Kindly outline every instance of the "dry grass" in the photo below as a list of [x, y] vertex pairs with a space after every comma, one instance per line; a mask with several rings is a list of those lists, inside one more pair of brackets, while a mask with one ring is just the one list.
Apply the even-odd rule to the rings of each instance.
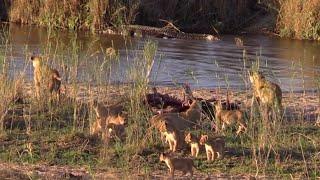
[[2, 73], [2, 75], [0, 72], [0, 103], [1, 101], [0, 108], [0, 133], [3, 133], [4, 127], [4, 119], [8, 112], [12, 106], [14, 102], [19, 100], [19, 98], [22, 98], [22, 93], [23, 79], [19, 77], [18, 78], [13, 80], [9, 79], [6, 75]]
[[[185, 32], [213, 33], [228, 32], [234, 32], [240, 29], [248, 23], [252, 17], [255, 17], [258, 10], [253, 10], [257, 2], [256, 0], [235, 0], [231, 1], [217, 0], [187, 1], [189, 0], [164, 0], [160, 1], [142, 0], [125, 1], [123, 0], [111, 0], [107, 1], [99, 0], [77, 1], [71, 0], [59, 1], [49, 0], [45, 1], [35, 0], [1, 0], [6, 3], [0, 3], [0, 18], [24, 24], [34, 24], [59, 28], [76, 29], [102, 29], [109, 26], [118, 27], [124, 24], [138, 24], [162, 27], [169, 21]], [[260, 0], [259, 2], [269, 9], [273, 9], [269, 13], [276, 14], [271, 18], [278, 23], [275, 30], [279, 32], [280, 36], [301, 39], [305, 39], [320, 40], [320, 0]]]
[[320, 0], [279, 0], [280, 7], [279, 14], [278, 23], [277, 27], [279, 31], [281, 36], [299, 39], [307, 39], [320, 40]]
[[104, 1], [102, 0], [77, 1], [71, 0], [59, 1], [49, 0], [45, 1], [35, 0], [11, 0], [11, 6], [0, 7], [7, 8], [9, 20], [15, 22], [51, 26], [61, 28], [78, 29], [83, 28], [100, 29], [106, 26], [113, 26], [117, 27], [123, 24], [141, 24], [155, 26], [160, 26], [164, 25], [160, 19], [172, 21], [180, 28], [188, 31], [199, 32], [215, 32], [214, 28], [225, 31], [231, 31], [238, 28], [245, 23], [247, 17], [250, 16], [251, 8], [255, 4], [255, 0], [237, 0], [231, 1], [215, 0], [191, 1], [185, 0], [181, 1], [173, 0], [156, 1], [146, 0], [135, 0], [131, 1], [117, 0]]
[[1, 8], [7, 8], [9, 19], [9, 21], [25, 24], [34, 24], [60, 28], [77, 29], [99, 29], [107, 25], [113, 25], [115, 26], [119, 24], [130, 23], [134, 20], [139, 3], [139, 1], [132, 1], [128, 2], [120, 0], [110, 1], [97, 0], [81, 1], [68, 0], [64, 1], [46, 0], [48, 1], [30, 0], [13, 0], [10, 7], [8, 6]]
[[[70, 71], [63, 72], [64, 76], [72, 77], [64, 83], [67, 87], [65, 96], [59, 104], [49, 103], [45, 100], [41, 103], [32, 97], [32, 84], [27, 85], [20, 81], [10, 81], [4, 74], [0, 87], [0, 101], [4, 101], [1, 111], [6, 112], [9, 108], [17, 110], [8, 117], [8, 125], [5, 129], [6, 136], [0, 137], [0, 161], [19, 164], [26, 163], [32, 164], [41, 163], [55, 165], [67, 165], [75, 167], [86, 167], [86, 170], [100, 171], [111, 168], [115, 168], [127, 173], [151, 174], [160, 170], [164, 171], [164, 165], [158, 162], [158, 153], [163, 151], [164, 147], [156, 132], [148, 133], [150, 112], [143, 103], [144, 94], [148, 91], [149, 77], [153, 62], [157, 53], [157, 44], [148, 40], [143, 47], [143, 54], [137, 54], [131, 63], [127, 73], [130, 83], [118, 86], [113, 90], [110, 84], [103, 83], [101, 75], [110, 73], [112, 59], [118, 62], [118, 57], [109, 56], [107, 52], [103, 61], [91, 62], [87, 64], [87, 75], [93, 75], [98, 81], [96, 87], [88, 81], [80, 82], [76, 79], [80, 62], [80, 51], [76, 35], [65, 53], [69, 56], [61, 56], [61, 66], [68, 63]], [[294, 116], [292, 120], [285, 121], [275, 130], [268, 132], [263, 131], [265, 127], [259, 114], [257, 107], [257, 112], [249, 124], [251, 128], [247, 133], [235, 138], [231, 130], [226, 133], [228, 151], [225, 159], [212, 163], [206, 163], [204, 153], [194, 161], [201, 177], [208, 172], [212, 172], [232, 174], [244, 174], [271, 175], [290, 178], [289, 176], [305, 178], [311, 178], [319, 176], [319, 138], [320, 130], [304, 120], [308, 111], [301, 109], [301, 116]], [[95, 118], [89, 103], [95, 98], [103, 101], [107, 98], [114, 100], [123, 96], [126, 98], [125, 104], [128, 117], [125, 131], [127, 136], [125, 141], [117, 141], [107, 146], [89, 136], [90, 123]], [[284, 101], [290, 100], [289, 104], [294, 107], [286, 106], [289, 110], [303, 108], [313, 99], [305, 95], [300, 97], [285, 97]], [[24, 85], [25, 103], [18, 103], [11, 106], [11, 98], [18, 96], [20, 84]], [[165, 89], [160, 88], [160, 93], [168, 93], [175, 97], [181, 94], [181, 87], [174, 90], [169, 88]], [[0, 57], [0, 65], [1, 69], [8, 70], [5, 60], [10, 57], [4, 51]], [[212, 93], [207, 91], [195, 91], [194, 96], [207, 99], [211, 97]], [[243, 96], [239, 95], [241, 102], [245, 102], [251, 93], [245, 91]], [[45, 51], [48, 56], [56, 52]], [[200, 130], [210, 132], [210, 130], [205, 128]], [[23, 125], [16, 123], [20, 119]], [[48, 42], [46, 49], [51, 46]], [[86, 54], [82, 57], [87, 57], [91, 55]], [[295, 106], [293, 102], [300, 102]], [[188, 154], [179, 154], [186, 157]], [[19, 113], [22, 105], [23, 111]]]

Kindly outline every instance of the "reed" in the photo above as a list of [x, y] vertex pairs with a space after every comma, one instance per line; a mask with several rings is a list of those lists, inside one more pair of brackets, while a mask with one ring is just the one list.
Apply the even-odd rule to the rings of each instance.
[[300, 39], [320, 40], [320, 1], [318, 0], [305, 1], [285, 0], [279, 0], [280, 7], [279, 12], [279, 16], [277, 26], [280, 36], [285, 37]]
[[[147, 109], [146, 104], [142, 103], [148, 90], [148, 86], [149, 82], [150, 74], [152, 70], [157, 50], [157, 44], [151, 41], [147, 41], [144, 46], [143, 50], [143, 54], [139, 56], [132, 61], [134, 61], [128, 72], [128, 76], [131, 83], [131, 87], [128, 93], [129, 105], [128, 109], [130, 118], [129, 123], [130, 125], [128, 129], [128, 137], [127, 142], [131, 144], [135, 144], [142, 147], [145, 146], [144, 141], [140, 140], [145, 138], [146, 131], [148, 128], [148, 120], [150, 117], [150, 113]], [[137, 148], [138, 152], [142, 148]]]
[[11, 2], [10, 6], [0, 6], [7, 11], [8, 20], [12, 22], [16, 22], [24, 24], [34, 24], [51, 27], [66, 29], [101, 29], [109, 25], [117, 26], [130, 23], [134, 20], [139, 5], [139, 1], [132, 1], [128, 2], [120, 0], [110, 1], [95, 0], [83, 1], [75, 1], [69, 0], [61, 2], [52, 0], [44, 1], [35, 0], [35, 1], [15, 0]]
[[[0, 131], [1, 135], [5, 134], [5, 119], [8, 114], [9, 110], [11, 110], [15, 102], [22, 98], [22, 94], [23, 88], [22, 90], [23, 80], [23, 75], [22, 73], [17, 76], [18, 77], [10, 78], [9, 75], [9, 63], [10, 63], [7, 56], [7, 51], [9, 48], [7, 33], [4, 32], [4, 36], [0, 36], [0, 43], [4, 45], [4, 46], [3, 50], [0, 50], [0, 97], [0, 103], [1, 101], [0, 108]], [[3, 28], [6, 29], [6, 27]]]
[[[167, 0], [163, 1], [137, 0], [130, 1], [118, 0], [105, 1], [101, 0], [77, 1], [70, 0], [60, 1], [49, 0], [45, 1], [36, 0], [32, 1], [20, 0], [12, 0], [10, 5], [0, 6], [6, 13], [2, 16], [12, 22], [16, 22], [24, 24], [35, 24], [43, 26], [49, 26], [57, 28], [70, 29], [102, 29], [108, 26], [119, 27], [124, 24], [141, 24], [153, 26], [164, 26], [163, 22], [158, 19], [171, 20], [179, 27], [184, 30], [195, 32], [217, 33], [217, 29], [221, 31], [229, 32], [238, 29], [246, 23], [246, 19], [250, 16], [251, 10], [255, 3], [255, 0], [237, 0], [233, 1], [209, 0], [199, 2], [181, 1], [174, 0], [172, 1]], [[230, 8], [235, 9], [230, 12]]]
[[[32, 87], [26, 83], [23, 76], [17, 76], [13, 79], [5, 74], [9, 70], [8, 62], [10, 48], [4, 48], [0, 55], [1, 78], [0, 91], [0, 107], [2, 127], [1, 133], [6, 134], [0, 137], [1, 142], [8, 142], [7, 146], [0, 146], [0, 160], [4, 162], [38, 164], [44, 163], [56, 165], [68, 165], [76, 167], [84, 167], [93, 174], [102, 170], [113, 168], [120, 169], [126, 174], [136, 172], [148, 175], [152, 172], [164, 168], [158, 162], [158, 153], [165, 149], [157, 133], [151, 130], [149, 121], [151, 113], [143, 102], [156, 70], [153, 66], [158, 60], [157, 43], [149, 40], [144, 43], [142, 47], [138, 47], [132, 59], [128, 55], [129, 50], [120, 52], [112, 45], [115, 53], [111, 56], [111, 50], [102, 48], [97, 52], [84, 52], [76, 34], [70, 38], [66, 45], [60, 42], [55, 31], [51, 28], [48, 39], [58, 39], [55, 43], [45, 42], [46, 46], [39, 51], [48, 59], [48, 64], [60, 70], [65, 88], [63, 96], [60, 102], [49, 102], [45, 99], [40, 101], [32, 97]], [[199, 173], [212, 172], [231, 174], [250, 174], [258, 177], [262, 175], [278, 178], [316, 178], [320, 174], [319, 141], [320, 129], [309, 124], [304, 113], [292, 120], [287, 119], [289, 110], [295, 110], [301, 113], [306, 104], [302, 107], [292, 105], [286, 109], [287, 113], [285, 117], [273, 117], [274, 124], [266, 122], [260, 108], [256, 105], [247, 107], [243, 104], [242, 108], [247, 112], [248, 131], [236, 137], [231, 127], [225, 134], [227, 151], [224, 159], [209, 163], [202, 161], [206, 154], [200, 153], [200, 158], [194, 160]], [[89, 136], [89, 129], [95, 118], [91, 103], [94, 99], [108, 103], [119, 100], [124, 103], [127, 114], [126, 137], [124, 141], [116, 139], [107, 145], [96, 138]], [[120, 56], [127, 56], [129, 66], [126, 75], [127, 83], [112, 84], [112, 78], [120, 64]], [[244, 51], [243, 58], [243, 70], [240, 74], [246, 86], [246, 91], [240, 93], [244, 94], [243, 102], [251, 101], [251, 93], [247, 72], [252, 66]], [[291, 86], [291, 95], [285, 98], [289, 103], [308, 99], [307, 93], [301, 96], [294, 93]], [[288, 70], [292, 72], [292, 79], [303, 71], [305, 67], [300, 64], [293, 64]], [[202, 129], [195, 130], [195, 134], [212, 133], [208, 128], [209, 122], [205, 120], [201, 122]], [[219, 84], [229, 84], [229, 77], [219, 74], [214, 74]], [[28, 92], [31, 88], [31, 93], [24, 93], [23, 104], [10, 100], [20, 96], [19, 92]], [[256, 61], [260, 63], [254, 67], [266, 69], [267, 63], [257, 56]], [[197, 83], [197, 74], [191, 70], [185, 73]], [[218, 87], [221, 91], [221, 98], [226, 98], [222, 87]], [[10, 46], [5, 36], [4, 47]], [[228, 86], [228, 90], [239, 91]], [[219, 69], [218, 61], [214, 61]], [[274, 72], [265, 72], [272, 75]]]

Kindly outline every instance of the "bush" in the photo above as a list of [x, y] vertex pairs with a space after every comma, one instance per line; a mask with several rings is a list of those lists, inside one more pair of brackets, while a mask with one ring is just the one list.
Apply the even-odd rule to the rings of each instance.
[[279, 0], [280, 7], [279, 12], [279, 16], [277, 26], [279, 32], [281, 37], [286, 37], [299, 39], [320, 40], [320, 0]]

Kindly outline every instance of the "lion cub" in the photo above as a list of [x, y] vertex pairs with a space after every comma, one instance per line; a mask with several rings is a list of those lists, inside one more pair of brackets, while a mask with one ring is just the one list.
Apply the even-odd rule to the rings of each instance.
[[94, 121], [90, 127], [90, 135], [94, 136], [95, 137], [101, 137], [101, 140], [106, 143], [108, 143], [110, 139], [110, 137], [111, 131], [108, 129], [104, 128], [103, 129], [101, 125], [102, 123], [100, 118], [97, 118], [95, 122]]
[[101, 124], [101, 119], [96, 119], [96, 121], [94, 121], [90, 127], [90, 135], [97, 136], [101, 130], [102, 129]]
[[109, 139], [112, 134], [122, 137], [124, 130], [125, 118], [122, 113], [123, 109], [124, 108], [120, 105], [105, 106], [101, 103], [94, 101], [93, 104], [93, 108], [95, 112], [97, 117], [95, 121], [91, 126], [90, 129], [90, 134], [93, 135], [97, 135], [101, 133], [102, 135], [102, 139], [105, 140]]
[[189, 144], [190, 144], [191, 148], [191, 156], [198, 157], [200, 147], [199, 149], [199, 139], [194, 135], [189, 132], [185, 137], [185, 142]]
[[200, 101], [194, 100], [193, 101], [190, 106], [188, 110], [185, 112], [183, 112], [179, 113], [179, 117], [180, 115], [181, 117], [194, 123], [196, 123], [200, 120], [201, 116], [201, 106], [199, 102]]
[[179, 141], [179, 135], [177, 130], [173, 127], [168, 125], [166, 121], [159, 129], [161, 134], [165, 137], [165, 142], [169, 144], [169, 148], [171, 150], [169, 151], [176, 152], [178, 143]]
[[169, 172], [171, 176], [171, 178], [174, 178], [174, 171], [177, 170], [182, 171], [183, 173], [183, 175], [186, 175], [188, 173], [190, 173], [190, 177], [194, 176], [193, 175], [193, 170], [194, 164], [192, 159], [186, 158], [175, 158], [168, 155], [164, 153], [161, 153], [160, 156], [160, 162], [164, 161], [169, 169]]
[[39, 99], [41, 89], [44, 90], [49, 90], [50, 93], [55, 92], [56, 92], [58, 96], [58, 98], [60, 94], [61, 78], [58, 71], [55, 69], [50, 68], [50, 67], [43, 63], [43, 59], [41, 57], [35, 56], [31, 56], [30, 61], [31, 59], [34, 69], [34, 80], [36, 91], [36, 95]]
[[205, 148], [208, 162], [209, 161], [214, 161], [216, 154], [218, 159], [223, 159], [224, 155], [225, 143], [225, 141], [223, 137], [217, 137], [209, 139], [208, 135], [201, 135], [200, 142], [199, 140], [200, 145], [205, 145]]
[[112, 105], [108, 106], [106, 106], [102, 103], [100, 103], [96, 101], [94, 101], [93, 104], [93, 108], [96, 114], [97, 118], [99, 118], [103, 121], [102, 122], [101, 126], [104, 128], [107, 124], [112, 123], [118, 125], [124, 125], [125, 121], [125, 117], [123, 115], [123, 106], [119, 104]]
[[247, 126], [244, 120], [244, 114], [242, 111], [238, 110], [223, 110], [223, 108], [221, 102], [217, 102], [216, 106], [215, 104], [216, 113], [216, 117], [222, 124], [222, 130], [224, 130], [226, 125], [230, 126], [228, 125], [236, 124], [238, 125], [238, 129], [236, 133], [237, 135], [241, 132], [245, 132], [247, 130]]
[[110, 137], [112, 138], [116, 138], [122, 141], [126, 140], [125, 139], [125, 129], [124, 125], [118, 125], [111, 123], [110, 122], [107, 126], [107, 130], [109, 134]]
[[265, 78], [260, 72], [256, 71], [252, 71], [249, 75], [250, 82], [252, 83], [253, 89], [253, 97], [257, 99], [259, 103], [260, 102], [268, 107], [268, 108], [273, 107], [278, 108], [281, 113], [282, 109], [282, 103], [281, 105], [282, 99], [282, 93], [281, 89], [278, 85], [267, 80]]

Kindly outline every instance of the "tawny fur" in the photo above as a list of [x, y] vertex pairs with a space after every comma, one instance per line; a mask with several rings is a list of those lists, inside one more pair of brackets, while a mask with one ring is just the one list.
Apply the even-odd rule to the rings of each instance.
[[[189, 85], [187, 83], [183, 85], [184, 91], [184, 104], [188, 104], [191, 102], [197, 101], [198, 106], [200, 114], [196, 115], [199, 116], [202, 114], [206, 117], [213, 121], [213, 120], [215, 116], [214, 110], [212, 104], [209, 102], [212, 100], [216, 101], [214, 99], [208, 100], [202, 99], [204, 98], [195, 97], [194, 98], [193, 93]], [[195, 119], [200, 119], [200, 117], [196, 117]], [[179, 112], [183, 112], [185, 111], [181, 111]]]
[[222, 130], [223, 130], [228, 126], [236, 124], [238, 127], [238, 129], [236, 133], [237, 135], [241, 132], [245, 132], [247, 130], [247, 126], [244, 119], [244, 113], [240, 110], [223, 110], [220, 102], [216, 102], [218, 103], [215, 106], [216, 112], [216, 116], [217, 120], [221, 122], [220, 124], [222, 124]]
[[182, 171], [183, 175], [187, 175], [185, 174], [189, 173], [191, 178], [193, 175], [193, 170], [194, 164], [192, 159], [186, 158], [175, 158], [163, 153], [161, 154], [160, 155], [160, 162], [164, 161], [169, 169], [169, 172], [171, 176], [171, 178], [174, 178], [174, 174], [175, 170], [177, 170]]
[[181, 142], [180, 137], [178, 130], [177, 130], [173, 127], [172, 126], [167, 124], [168, 123], [164, 123], [159, 129], [160, 133], [165, 137], [165, 142], [169, 144], [169, 150], [173, 152], [176, 152], [178, 145]]
[[102, 139], [109, 138], [110, 134], [111, 130], [115, 135], [121, 135], [121, 138], [123, 133], [121, 129], [124, 129], [125, 119], [124, 115], [122, 114], [123, 108], [124, 107], [118, 104], [109, 106], [106, 106], [102, 103], [96, 102], [96, 100], [93, 104], [93, 108], [96, 114], [96, 119], [94, 123], [92, 125], [90, 130], [90, 134], [93, 135], [97, 135], [102, 134]]
[[199, 145], [199, 139], [194, 135], [190, 133], [188, 133], [185, 137], [185, 141], [187, 144], [191, 144], [190, 145], [191, 156], [196, 157], [198, 157], [199, 151], [200, 150]]
[[121, 124], [117, 124], [109, 123], [107, 126], [107, 131], [109, 132], [110, 138], [116, 138], [121, 140], [122, 141], [126, 140], [125, 139], [125, 126]]
[[50, 68], [48, 65], [44, 64], [43, 59], [37, 56], [33, 56], [30, 58], [33, 64], [34, 70], [34, 82], [36, 91], [36, 95], [39, 99], [41, 92], [49, 91], [51, 93], [56, 92], [59, 98], [60, 93], [61, 79], [61, 78], [58, 71], [55, 69]]
[[196, 126], [201, 116], [201, 111], [198, 105], [198, 103], [194, 102], [191, 106], [186, 112], [180, 113], [166, 113], [155, 115], [150, 119], [150, 123], [156, 128], [159, 129], [160, 125], [166, 122], [167, 123], [172, 126], [176, 129], [180, 131], [183, 131], [194, 126]]
[[98, 136], [99, 132], [101, 132], [101, 128], [102, 130], [101, 125], [101, 120], [97, 118], [92, 124], [90, 127], [90, 135], [97, 136]]
[[178, 141], [176, 132], [172, 131], [171, 132], [167, 131], [163, 132], [164, 137], [165, 135], [165, 140], [169, 145], [169, 150], [173, 152], [176, 152], [177, 148], [177, 145]]
[[201, 116], [201, 106], [200, 106], [198, 101], [196, 100], [194, 100], [190, 106], [190, 107], [186, 112], [182, 112], [178, 114], [185, 119], [190, 121], [196, 124], [200, 120]]
[[[124, 119], [123, 113], [124, 107], [120, 104], [115, 104], [107, 106], [100, 102], [98, 102], [94, 101], [93, 106], [93, 108], [95, 112], [97, 117], [104, 119], [108, 118], [108, 117], [112, 116], [119, 119], [116, 120], [118, 121], [122, 121], [118, 123], [120, 123], [125, 120]], [[119, 118], [119, 116], [123, 117], [123, 119]]]
[[[169, 126], [170, 126], [177, 130], [178, 134], [177, 133], [178, 136], [177, 149], [182, 149], [186, 147], [186, 144], [184, 140], [184, 132], [188, 129], [193, 128], [194, 124], [186, 120], [181, 117], [176, 113], [170, 113], [166, 114], [162, 114], [156, 115], [151, 118], [149, 122], [150, 122], [152, 128], [155, 128], [161, 132], [160, 129], [160, 128], [166, 124]], [[163, 132], [161, 135], [164, 136]]]
[[224, 155], [225, 145], [225, 141], [223, 137], [215, 137], [209, 138], [208, 135], [201, 135], [199, 143], [200, 145], [204, 145], [205, 147], [207, 158], [208, 161], [213, 161], [217, 158], [219, 159], [223, 159]]
[[180, 131], [184, 131], [187, 129], [191, 128], [195, 125], [194, 123], [187, 120], [186, 120], [180, 116], [179, 115], [178, 113], [168, 113], [164, 114], [160, 114], [153, 116], [150, 120], [151, 125], [157, 129], [165, 123], [166, 123], [171, 126]]
[[282, 92], [280, 86], [275, 83], [269, 81], [265, 79], [265, 78], [260, 72], [254, 71], [255, 72], [250, 72], [250, 82], [252, 83], [253, 89], [253, 97], [255, 98], [265, 106], [269, 108], [273, 108], [275, 111], [276, 109], [280, 112], [282, 112]]

